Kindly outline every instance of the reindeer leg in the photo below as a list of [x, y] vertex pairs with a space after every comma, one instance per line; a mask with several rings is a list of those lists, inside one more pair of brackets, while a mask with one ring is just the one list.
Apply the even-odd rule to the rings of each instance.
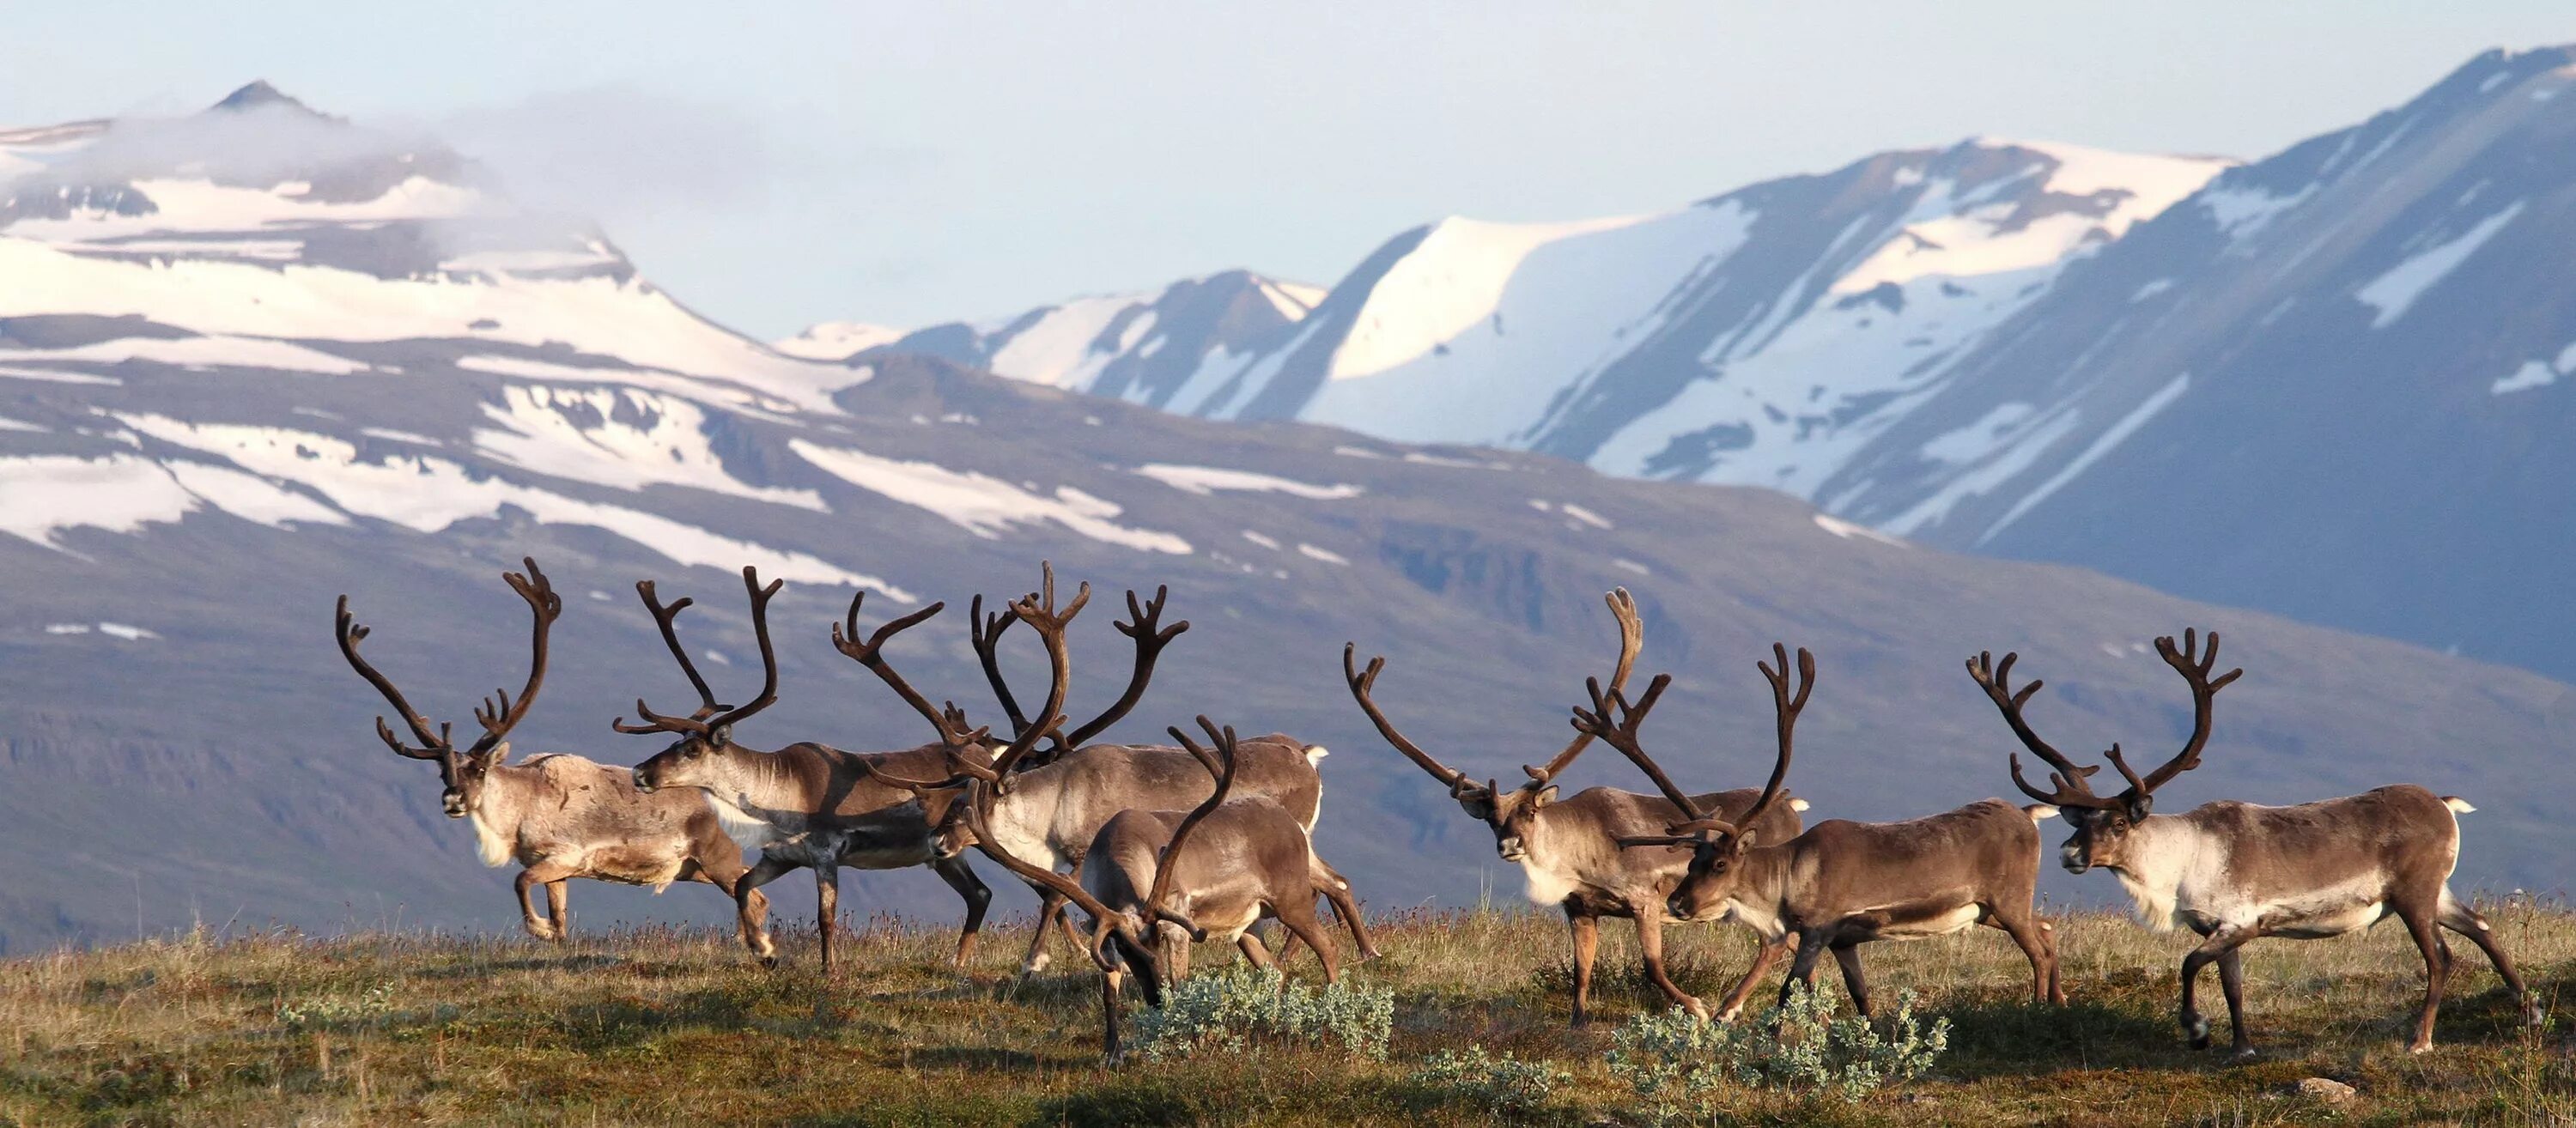
[[1314, 913], [1311, 897], [1295, 902], [1289, 912], [1278, 914], [1284, 929], [1313, 948], [1321, 964], [1324, 979], [1327, 984], [1337, 982], [1338, 972], [1337, 952]]
[[977, 937], [991, 898], [991, 891], [973, 872], [961, 856], [937, 859], [930, 863], [930, 868], [965, 900], [966, 913], [952, 961], [952, 968], [963, 970], [972, 957]]
[[[514, 880], [514, 890], [522, 907], [524, 928], [533, 937], [540, 940], [553, 941], [561, 939], [556, 922], [540, 918], [533, 900], [533, 892], [537, 886], [550, 884], [572, 875], [569, 868], [551, 861], [542, 861], [523, 870]], [[550, 901], [553, 894], [549, 888]]]
[[1349, 882], [1317, 857], [1313, 864], [1324, 880], [1318, 883], [1325, 898], [1331, 905], [1337, 919], [1351, 932], [1356, 949], [1354, 962], [1365, 962], [1378, 958], [1381, 954], [1367, 934], [1362, 911], [1349, 889]]
[[2442, 892], [2437, 911], [2439, 924], [2466, 937], [2486, 955], [2521, 1009], [2528, 1024], [2538, 1026], [2543, 1018], [2538, 1000], [2525, 989], [2524, 984], [2511, 961], [2495, 941], [2492, 928], [2482, 915], [2458, 900], [2445, 888]]
[[1864, 972], [1856, 941], [1846, 941], [1833, 944], [1830, 949], [1839, 967], [1847, 989], [1860, 1016], [1864, 1018], [1874, 1017]]
[[1730, 1023], [1739, 1016], [1751, 993], [1779, 958], [1790, 953], [1794, 945], [1792, 935], [1785, 933], [1775, 940], [1762, 940], [1757, 936], [1757, 952], [1746, 973], [1724, 999], [1714, 1020], [1720, 1023]]
[[568, 907], [568, 879], [557, 879], [546, 883], [549, 917], [554, 927], [556, 941], [568, 940], [571, 935]]
[[837, 921], [838, 881], [838, 867], [836, 863], [826, 862], [815, 865], [818, 901], [817, 922], [822, 971], [827, 977], [832, 969], [832, 944]]
[[1814, 974], [1818, 961], [1828, 948], [1822, 933], [1801, 933], [1799, 937], [1795, 955], [1779, 996], [1779, 1005], [1785, 1007], [1794, 988], [1804, 987], [1812, 992]]
[[1260, 939], [1248, 929], [1237, 938], [1237, 946], [1248, 961], [1257, 969], [1266, 970], [1276, 966], [1274, 959]]
[[1655, 986], [1664, 992], [1674, 1004], [1685, 1008], [1696, 1018], [1706, 1022], [1710, 1016], [1708, 1009], [1702, 1001], [1679, 988], [1668, 976], [1663, 963], [1661, 929], [1663, 922], [1662, 914], [1652, 909], [1638, 911], [1634, 919], [1639, 939], [1642, 965], [1645, 977]]
[[1571, 931], [1573, 972], [1572, 1025], [1578, 1029], [1587, 1025], [1591, 985], [1598, 944], [1599, 918], [1568, 906], [1566, 910]]
[[734, 879], [730, 891], [736, 900], [739, 932], [746, 945], [765, 967], [776, 966], [776, 947], [766, 927], [768, 904], [766, 897], [758, 891], [759, 887], [798, 867], [764, 853], [759, 862]]
[[[2201, 969], [2261, 934], [2256, 928], [2223, 924], [2211, 932], [2201, 945], [2185, 956], [2181, 966], [2180, 1020], [2193, 1049], [2207, 1049], [2210, 1042], [2207, 1020], [2198, 1012], [2195, 999], [2196, 982]], [[2239, 995], [2229, 995], [2234, 1054], [2239, 1058], [2252, 1057], [2250, 1030], [2244, 1018]]]
[[2419, 910], [2399, 909], [2399, 913], [2425, 959], [2427, 968], [2427, 991], [2409, 1047], [2409, 1053], [2421, 1053], [2430, 1049], [2436, 1017], [2447, 983], [2450, 961], [2444, 951], [2435, 918]]
[[2029, 959], [2033, 970], [2035, 1003], [2065, 1005], [2066, 998], [2060, 985], [2053, 930], [2044, 922], [2006, 913], [2000, 913], [1988, 908], [1990, 922], [2007, 934]]
[[1119, 1022], [1120, 995], [1123, 974], [1120, 970], [1104, 969], [1102, 976], [1102, 998], [1104, 1029], [1104, 1054], [1109, 1064], [1116, 1065], [1123, 1061], [1123, 1048], [1120, 1041]]

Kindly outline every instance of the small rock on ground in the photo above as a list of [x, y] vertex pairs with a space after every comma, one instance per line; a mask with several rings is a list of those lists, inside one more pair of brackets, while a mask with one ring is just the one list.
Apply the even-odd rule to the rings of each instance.
[[2341, 1104], [2357, 1096], [2357, 1090], [2351, 1085], [2322, 1077], [2310, 1077], [2297, 1083], [2296, 1090], [2299, 1094], [2327, 1104]]

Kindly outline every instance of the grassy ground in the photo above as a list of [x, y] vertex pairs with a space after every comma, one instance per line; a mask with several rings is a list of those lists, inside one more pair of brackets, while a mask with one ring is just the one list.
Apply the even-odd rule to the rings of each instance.
[[[1058, 971], [1021, 985], [1010, 974], [1026, 922], [1002, 922], [967, 976], [945, 968], [946, 931], [882, 918], [860, 926], [833, 978], [818, 976], [809, 937], [778, 971], [763, 971], [711, 932], [629, 931], [553, 946], [507, 938], [419, 935], [195, 937], [0, 962], [0, 1124], [1229, 1124], [1489, 1124], [1487, 1111], [1441, 1100], [1406, 1079], [1423, 1055], [1472, 1043], [1554, 1061], [1574, 1074], [1536, 1121], [1571, 1125], [1643, 1123], [1635, 1099], [1601, 1062], [1613, 1026], [1661, 1001], [1635, 986], [1632, 933], [1605, 926], [1600, 1022], [1586, 1032], [1566, 1029], [1563, 922], [1534, 913], [1393, 916], [1381, 925], [1386, 958], [1355, 973], [1397, 993], [1392, 1055], [1374, 1063], [1316, 1050], [1271, 1050], [1105, 1069], [1097, 1058], [1097, 977]], [[2465, 943], [2431, 1054], [2407, 1056], [2401, 1042], [2421, 989], [2421, 965], [2398, 928], [2322, 943], [2258, 942], [2247, 950], [2248, 993], [2261, 1060], [2239, 1067], [2183, 1047], [2171, 1016], [2181, 936], [2151, 934], [2116, 916], [2059, 917], [2071, 1008], [2032, 1009], [2021, 956], [1996, 932], [1867, 949], [1874, 984], [1886, 999], [1909, 987], [1957, 1030], [1933, 1074], [1851, 1106], [1754, 1091], [1730, 1093], [1726, 1124], [1975, 1124], [2576, 1123], [2576, 1073], [2563, 1032], [2520, 1029], [2492, 974]], [[2492, 905], [2499, 930], [2534, 986], [2552, 1000], [2576, 972], [2576, 912]], [[1715, 997], [1752, 948], [1742, 930], [1690, 928], [1669, 944], [1684, 987]], [[2334, 1108], [2290, 1092], [2311, 1075], [2355, 1084], [2359, 1098]], [[2202, 996], [2226, 1039], [2213, 973]]]

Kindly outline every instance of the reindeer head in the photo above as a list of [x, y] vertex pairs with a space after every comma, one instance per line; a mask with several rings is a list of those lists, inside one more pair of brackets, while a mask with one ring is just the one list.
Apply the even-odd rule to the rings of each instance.
[[530, 607], [534, 616], [531, 670], [515, 702], [506, 689], [496, 690], [497, 701], [487, 698], [473, 714], [485, 734], [462, 753], [452, 746], [452, 724], [440, 723], [433, 732], [430, 722], [411, 706], [390, 680], [359, 655], [358, 646], [370, 630], [354, 620], [344, 593], [336, 608], [336, 634], [345, 659], [392, 705], [418, 742], [417, 746], [403, 744], [381, 716], [377, 720], [377, 736], [393, 751], [409, 758], [435, 760], [439, 765], [443, 787], [440, 804], [450, 818], [464, 818], [480, 807], [489, 773], [504, 762], [509, 750], [505, 735], [525, 716], [540, 689], [546, 668], [551, 625], [561, 613], [561, 601], [531, 557], [525, 559], [526, 574], [504, 573], [504, 579]]
[[644, 793], [671, 787], [697, 787], [712, 790], [721, 785], [727, 767], [746, 751], [734, 742], [732, 725], [775, 703], [779, 671], [766, 617], [766, 608], [784, 582], [759, 583], [755, 567], [744, 567], [743, 578], [750, 601], [752, 621], [764, 668], [764, 686], [759, 696], [740, 708], [720, 704], [675, 634], [675, 616], [694, 602], [686, 597], [664, 606], [657, 598], [653, 581], [639, 581], [637, 591], [656, 622], [668, 649], [700, 697], [701, 705], [688, 717], [657, 715], [639, 698], [636, 704], [641, 723], [629, 724], [620, 717], [612, 725], [618, 732], [631, 734], [668, 733], [677, 739], [633, 769], [633, 784]]
[[2210, 735], [2214, 694], [2243, 674], [2241, 668], [2213, 677], [2219, 638], [2215, 631], [2209, 633], [2205, 652], [2197, 646], [2196, 632], [2187, 629], [2179, 648], [2171, 636], [2156, 639], [2158, 653], [2188, 682], [2194, 699], [2194, 729], [2180, 753], [2143, 778], [2130, 768], [2116, 742], [2106, 754], [2130, 786], [2117, 796], [2095, 796], [2088, 782], [2101, 765], [2076, 766], [2036, 734], [2023, 717], [2023, 707], [2045, 682], [2035, 679], [2015, 693], [2007, 680], [2018, 654], [2008, 653], [1997, 663], [1988, 651], [1968, 660], [1968, 671], [1995, 704], [2024, 746], [2049, 765], [2052, 791], [2042, 791], [2024, 778], [2018, 752], [2009, 758], [2014, 783], [2035, 800], [2058, 807], [2075, 829], [2061, 848], [2061, 863], [2069, 872], [2082, 873], [2095, 866], [2131, 873], [2130, 843], [2134, 829], [2152, 815], [2153, 792], [2183, 772], [2199, 766], [2199, 756]]
[[1774, 691], [1777, 746], [1774, 768], [1759, 798], [1732, 823], [1702, 810], [1642, 748], [1639, 738], [1640, 725], [1670, 683], [1670, 675], [1658, 675], [1633, 707], [1616, 688], [1605, 692], [1597, 681], [1587, 684], [1593, 706], [1574, 710], [1572, 724], [1580, 731], [1599, 737], [1637, 765], [1688, 818], [1667, 828], [1666, 835], [1618, 837], [1621, 848], [1659, 849], [1681, 847], [1692, 850], [1692, 860], [1682, 881], [1667, 898], [1667, 911], [1678, 920], [1702, 920], [1719, 916], [1741, 886], [1744, 855], [1760, 844], [1753, 826], [1780, 796], [1792, 755], [1794, 726], [1808, 699], [1814, 679], [1813, 655], [1803, 647], [1797, 652], [1796, 681], [1793, 693], [1786, 646], [1774, 643], [1774, 662], [1756, 663]]
[[[1383, 657], [1373, 657], [1363, 671], [1356, 663], [1354, 642], [1345, 648], [1345, 680], [1357, 702], [1391, 746], [1449, 788], [1451, 796], [1469, 816], [1488, 824], [1495, 836], [1499, 857], [1517, 863], [1527, 858], [1539, 814], [1555, 802], [1559, 791], [1552, 781], [1591, 743], [1593, 736], [1581, 733], [1543, 767], [1522, 766], [1529, 780], [1507, 791], [1494, 779], [1478, 784], [1463, 773], [1447, 767], [1399, 732], [1373, 701], [1373, 685], [1386, 664]], [[1604, 596], [1620, 630], [1620, 650], [1612, 680], [1613, 692], [1624, 686], [1642, 643], [1642, 625], [1631, 595], [1622, 587]]]

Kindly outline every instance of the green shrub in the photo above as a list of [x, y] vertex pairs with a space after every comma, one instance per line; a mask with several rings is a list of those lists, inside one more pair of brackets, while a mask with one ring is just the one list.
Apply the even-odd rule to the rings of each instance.
[[1793, 987], [1784, 1002], [1755, 1023], [1728, 1025], [1703, 1023], [1681, 1009], [1636, 1018], [1615, 1031], [1607, 1062], [1613, 1074], [1651, 1102], [1658, 1121], [1711, 1117], [1728, 1086], [1782, 1089], [1856, 1102], [1886, 1083], [1909, 1080], [1926, 1072], [1947, 1046], [1950, 1027], [1946, 1019], [1935, 1020], [1927, 1030], [1915, 1016], [1913, 995], [1903, 995], [1883, 1037], [1866, 1018], [1836, 1016], [1831, 1000], [1823, 991]]
[[1206, 1048], [1235, 1053], [1256, 1044], [1278, 1046], [1335, 1046], [1371, 1060], [1383, 1060], [1392, 1028], [1392, 990], [1344, 983], [1315, 986], [1286, 980], [1282, 972], [1238, 967], [1215, 974], [1195, 976], [1166, 990], [1164, 1007], [1142, 1011], [1136, 1018], [1134, 1051], [1153, 1061], [1181, 1059]]
[[378, 1024], [394, 1011], [395, 983], [385, 982], [369, 989], [352, 1000], [325, 996], [292, 1003], [280, 1001], [274, 1012], [277, 1021], [290, 1030], [362, 1028]]
[[1409, 1083], [1445, 1100], [1468, 1102], [1501, 1116], [1529, 1116], [1544, 1107], [1559, 1086], [1572, 1081], [1572, 1075], [1542, 1060], [1523, 1061], [1507, 1053], [1495, 1056], [1480, 1044], [1473, 1044], [1463, 1053], [1444, 1050], [1427, 1057], [1406, 1079]]

